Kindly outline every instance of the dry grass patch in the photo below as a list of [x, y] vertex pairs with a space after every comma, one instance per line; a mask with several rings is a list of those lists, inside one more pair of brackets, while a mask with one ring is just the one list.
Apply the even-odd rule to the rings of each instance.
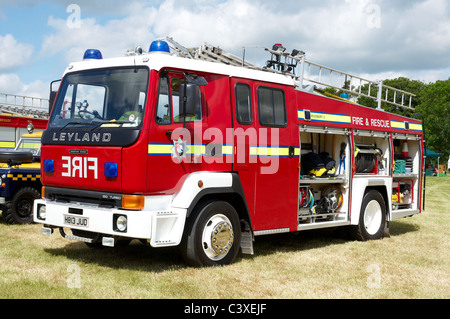
[[[185, 265], [177, 248], [163, 249], [153, 249], [134, 241], [130, 246], [120, 248], [90, 249], [82, 243], [68, 241], [55, 234], [48, 238], [40, 234], [40, 225], [10, 226], [0, 220], [0, 298], [87, 298], [218, 299], [272, 299], [327, 298], [331, 299], [352, 298], [429, 298], [449, 299], [450, 295], [450, 262], [449, 231], [450, 217], [447, 206], [450, 199], [450, 178], [427, 178], [427, 204], [425, 212], [417, 216], [396, 221], [390, 224], [391, 237], [376, 241], [364, 242], [351, 241], [330, 230], [307, 231], [299, 233], [257, 237], [254, 256], [239, 256], [235, 264], [226, 267], [206, 268], [190, 268]], [[78, 279], [78, 286], [73, 287], [74, 279]]]

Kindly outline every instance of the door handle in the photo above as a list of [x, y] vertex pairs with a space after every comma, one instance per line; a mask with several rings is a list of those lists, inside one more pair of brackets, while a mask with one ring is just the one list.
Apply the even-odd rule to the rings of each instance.
[[295, 147], [293, 146], [289, 146], [289, 158], [291, 158], [295, 156]]

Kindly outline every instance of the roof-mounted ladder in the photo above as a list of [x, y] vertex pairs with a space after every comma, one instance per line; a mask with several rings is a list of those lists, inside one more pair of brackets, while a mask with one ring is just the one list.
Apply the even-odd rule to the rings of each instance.
[[19, 116], [35, 118], [40, 119], [48, 119], [48, 106], [49, 100], [47, 99], [32, 97], [0, 93], [0, 114], [5, 115]]
[[254, 64], [245, 61], [239, 57], [224, 50], [218, 47], [205, 43], [202, 46], [194, 48], [187, 48], [183, 46], [171, 38], [166, 36], [165, 41], [169, 43], [170, 48], [180, 56], [191, 59], [195, 59], [212, 62], [223, 63], [228, 65], [245, 67], [250, 68], [260, 69], [260, 67]]
[[[378, 104], [377, 109], [381, 110], [381, 103], [384, 102], [398, 107], [413, 110], [412, 103], [412, 98], [416, 96], [411, 93], [385, 85], [380, 81], [377, 82], [369, 80], [321, 65], [309, 61], [303, 60], [300, 72], [298, 78], [301, 84], [305, 81], [336, 89], [358, 97], [366, 97], [375, 100]], [[377, 96], [375, 97], [370, 94], [376, 90]], [[367, 87], [367, 92], [362, 92], [363, 87]], [[316, 69], [316, 73], [312, 74], [312, 69]]]
[[[305, 59], [305, 55], [304, 51], [294, 50], [290, 53], [285, 52], [286, 49], [279, 44], [274, 45], [272, 49], [264, 48], [271, 54], [271, 58], [267, 62], [266, 66], [262, 67], [245, 61], [245, 47], [243, 58], [238, 57], [220, 48], [206, 43], [199, 47], [195, 48], [186, 48], [175, 41], [172, 38], [166, 37], [165, 41], [167, 41], [172, 50], [182, 57], [226, 64], [282, 74], [292, 77], [295, 81], [297, 86], [301, 88], [305, 87], [307, 82], [313, 83], [321, 86], [333, 88], [340, 91], [345, 92], [355, 97], [365, 97], [378, 101], [377, 109], [381, 111], [381, 104], [384, 102], [402, 108], [413, 110], [412, 103], [412, 98], [416, 96], [411, 93], [385, 85], [380, 81], [372, 81], [318, 64]], [[376, 90], [377, 93], [375, 97], [370, 94]], [[363, 92], [364, 87], [367, 87], [367, 92]], [[312, 74], [314, 70], [316, 70], [316, 74]]]

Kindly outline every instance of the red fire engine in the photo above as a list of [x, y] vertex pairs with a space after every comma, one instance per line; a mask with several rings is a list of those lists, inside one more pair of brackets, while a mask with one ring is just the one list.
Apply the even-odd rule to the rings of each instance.
[[[206, 44], [197, 49], [187, 49], [170, 39], [152, 42], [148, 54], [139, 48], [123, 57], [104, 59], [98, 50], [87, 50], [83, 61], [70, 64], [64, 75], [53, 106], [48, 127], [42, 138], [42, 166], [43, 198], [34, 202], [34, 221], [43, 224], [42, 233], [49, 236], [57, 228], [65, 238], [82, 241], [89, 245], [113, 246], [120, 240], [140, 239], [155, 247], [179, 246], [187, 264], [200, 266], [232, 263], [239, 252], [253, 255], [253, 241], [260, 235], [344, 226], [359, 240], [379, 239], [388, 233], [388, 221], [420, 213], [422, 196], [423, 128], [420, 121], [381, 111], [381, 101], [410, 109], [412, 94], [359, 78], [307, 61], [303, 52], [296, 50], [288, 54], [280, 44], [266, 50], [272, 55], [265, 67], [259, 67], [220, 49]], [[342, 97], [329, 97], [316, 91], [325, 85], [340, 88], [332, 80], [337, 74], [351, 84]], [[377, 90], [378, 110], [362, 106], [348, 99], [354, 96], [372, 96], [362, 89], [364, 83], [369, 90]], [[319, 72], [318, 76], [310, 74], [314, 68]], [[325, 71], [330, 82], [323, 80]]]

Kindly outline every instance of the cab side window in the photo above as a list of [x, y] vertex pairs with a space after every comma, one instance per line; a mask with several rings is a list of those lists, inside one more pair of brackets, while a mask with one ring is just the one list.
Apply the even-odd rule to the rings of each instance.
[[283, 90], [275, 88], [265, 87], [259, 87], [257, 92], [258, 100], [258, 108], [259, 118], [260, 124], [264, 126], [279, 127], [285, 127], [287, 123], [286, 112], [286, 108], [285, 95]]
[[184, 84], [184, 79], [179, 77], [161, 76], [159, 82], [159, 89], [156, 116], [156, 123], [161, 125], [175, 123], [198, 121], [202, 121], [202, 100], [200, 87], [197, 88], [197, 97], [196, 116], [189, 116], [184, 119], [183, 115], [180, 115], [180, 107], [179, 102], [180, 96], [180, 86]]
[[252, 113], [251, 90], [249, 85], [242, 83], [237, 83], [235, 87], [235, 96], [236, 118], [239, 124], [251, 124], [253, 121]]
[[161, 76], [159, 80], [159, 90], [157, 106], [156, 119], [156, 123], [161, 124], [171, 124], [171, 108], [170, 101], [169, 96], [170, 98], [169, 83], [169, 78], [165, 76]]
[[[173, 118], [174, 123], [184, 122], [184, 116], [180, 114], [180, 106], [179, 102], [180, 98], [180, 88], [184, 83], [184, 79], [178, 78], [172, 78], [171, 81], [172, 96]], [[196, 112], [195, 116], [190, 116], [186, 117], [185, 121], [187, 122], [198, 121], [202, 121], [202, 104], [201, 91], [198, 85], [197, 90]]]

